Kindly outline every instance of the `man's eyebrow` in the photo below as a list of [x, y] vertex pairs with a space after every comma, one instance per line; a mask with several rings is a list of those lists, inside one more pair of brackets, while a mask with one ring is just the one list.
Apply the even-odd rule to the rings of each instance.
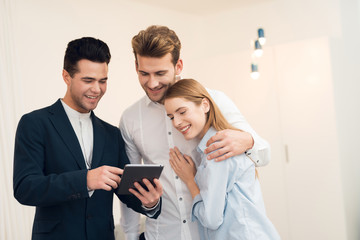
[[95, 80], [95, 78], [89, 77], [82, 77], [81, 79], [87, 80], [85, 79], [90, 80]]
[[167, 73], [169, 71], [167, 70], [160, 70], [155, 73]]
[[[87, 80], [96, 80], [96, 78], [88, 77], [83, 77], [80, 79]], [[108, 80], [108, 77], [104, 77], [106, 78], [102, 78], [99, 80]]]
[[[167, 70], [161, 70], [154, 72], [157, 74], [162, 73], [166, 73], [169, 71]], [[149, 72], [142, 70], [138, 70], [139, 72], [149, 74]]]

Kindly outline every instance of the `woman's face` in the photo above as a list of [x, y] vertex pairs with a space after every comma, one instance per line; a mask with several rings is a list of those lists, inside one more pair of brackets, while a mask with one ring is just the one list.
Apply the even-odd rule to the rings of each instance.
[[209, 101], [205, 98], [203, 99], [201, 104], [197, 105], [194, 103], [183, 98], [169, 98], [171, 99], [166, 99], [164, 105], [168, 116], [171, 120], [175, 128], [183, 134], [186, 140], [197, 138], [201, 139], [204, 135], [207, 130], [208, 129], [204, 129], [206, 122], [206, 114], [209, 110]]

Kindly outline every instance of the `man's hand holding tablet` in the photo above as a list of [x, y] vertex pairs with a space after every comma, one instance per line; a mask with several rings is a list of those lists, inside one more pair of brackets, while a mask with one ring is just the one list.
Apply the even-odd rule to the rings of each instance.
[[163, 167], [162, 165], [148, 164], [127, 164], [124, 169], [123, 176], [122, 174], [120, 184], [117, 190], [117, 193], [123, 195], [133, 194], [140, 200], [145, 207], [151, 208], [157, 204], [159, 199], [163, 192], [161, 184], [159, 180]]

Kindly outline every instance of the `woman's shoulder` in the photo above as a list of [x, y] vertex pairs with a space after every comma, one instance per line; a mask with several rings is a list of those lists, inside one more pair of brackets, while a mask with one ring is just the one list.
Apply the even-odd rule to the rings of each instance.
[[198, 147], [198, 150], [202, 151], [200, 152], [204, 152], [204, 151], [207, 147], [206, 145], [208, 141], [212, 136], [216, 135], [217, 131], [218, 132], [215, 128], [211, 127], [210, 127], [200, 141], [197, 147]]

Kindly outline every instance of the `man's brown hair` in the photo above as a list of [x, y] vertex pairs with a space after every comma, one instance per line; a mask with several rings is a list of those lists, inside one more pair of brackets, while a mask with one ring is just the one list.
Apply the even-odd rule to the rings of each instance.
[[159, 58], [164, 56], [170, 52], [172, 56], [172, 62], [175, 66], [180, 56], [181, 43], [178, 37], [174, 31], [165, 26], [152, 25], [146, 29], [141, 31], [136, 35], [132, 39], [132, 46], [136, 61], [137, 61], [137, 55], [148, 57], [152, 57]]

